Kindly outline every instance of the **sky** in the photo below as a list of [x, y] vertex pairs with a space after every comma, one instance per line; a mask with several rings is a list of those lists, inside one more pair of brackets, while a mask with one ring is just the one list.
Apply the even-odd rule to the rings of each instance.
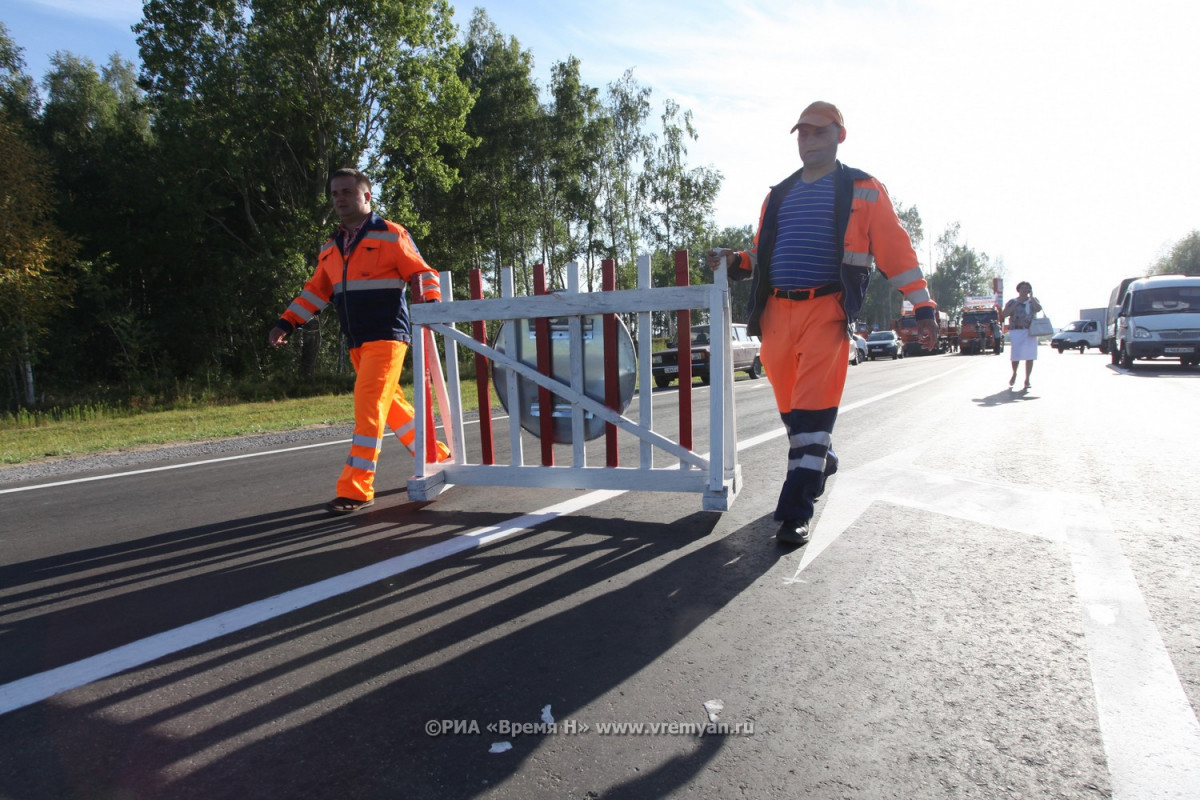
[[[465, 31], [476, 6], [534, 57], [534, 76], [547, 87], [552, 66], [572, 55], [580, 60], [583, 81], [601, 89], [632, 67], [635, 80], [652, 90], [655, 118], [668, 97], [692, 112], [699, 139], [689, 144], [690, 165], [715, 167], [724, 176], [715, 211], [718, 226], [754, 225], [767, 189], [800, 166], [792, 127], [802, 108], [816, 98], [836, 103], [843, 112], [848, 133], [838, 158], [883, 180], [895, 202], [917, 207], [925, 227], [918, 254], [926, 266], [936, 261], [936, 238], [957, 223], [961, 240], [1000, 266], [1007, 298], [1026, 279], [1058, 328], [1075, 318], [1080, 309], [1103, 306], [1120, 278], [1143, 274], [1177, 242], [1200, 227], [1200, 135], [1200, 4], [1192, 0], [772, 0], [555, 0], [457, 0], [454, 22]], [[44, 77], [51, 53], [62, 50], [103, 64], [113, 52], [137, 63], [137, 46], [130, 27], [141, 18], [137, 0], [6, 0], [0, 14], [35, 79]]]

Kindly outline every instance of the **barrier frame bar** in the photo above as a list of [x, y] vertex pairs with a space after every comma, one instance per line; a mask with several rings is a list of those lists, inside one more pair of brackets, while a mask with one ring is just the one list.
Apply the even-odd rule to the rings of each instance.
[[[711, 285], [651, 288], [648, 255], [638, 261], [638, 289], [579, 293], [578, 264], [568, 265], [568, 289], [533, 296], [513, 297], [512, 268], [502, 269], [502, 298], [475, 300], [453, 300], [448, 273], [442, 273], [443, 303], [413, 305], [414, 409], [419, 420], [425, 413], [426, 348], [436, 357], [432, 333], [443, 336], [448, 359], [460, 344], [507, 370], [506, 392], [516, 398], [518, 375], [546, 389], [572, 405], [574, 464], [558, 466], [525, 465], [522, 449], [519, 413], [510, 413], [511, 464], [470, 464], [465, 460], [460, 402], [437, 400], [454, 417], [446, 427], [454, 430], [451, 461], [428, 465], [424, 447], [425, 426], [418, 426], [413, 476], [407, 484], [411, 501], [433, 500], [449, 484], [525, 487], [686, 492], [701, 494], [703, 510], [727, 511], [741, 489], [741, 474], [737, 459], [730, 332], [731, 316], [726, 264], [716, 271]], [[653, 310], [708, 308], [712, 330], [725, 331], [723, 336], [711, 336], [710, 405], [711, 454], [700, 455], [653, 430], [651, 399], [653, 388], [649, 334]], [[637, 313], [639, 318], [638, 373], [640, 421], [636, 421], [583, 394], [582, 319], [590, 315]], [[455, 328], [454, 323], [568, 317], [571, 356], [571, 386], [544, 374], [507, 354], [515, 354], [516, 325], [507, 325], [504, 354]], [[587, 466], [582, 432], [584, 411], [639, 439], [641, 456], [637, 467]], [[678, 467], [655, 468], [652, 454], [656, 448], [679, 459]], [[457, 395], [460, 385], [455, 379], [449, 388], [450, 397]]]

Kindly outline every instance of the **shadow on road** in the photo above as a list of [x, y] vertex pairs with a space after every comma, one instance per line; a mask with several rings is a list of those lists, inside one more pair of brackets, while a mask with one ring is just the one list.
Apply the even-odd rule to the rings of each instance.
[[1008, 388], [985, 397], [973, 398], [973, 402], [982, 407], [992, 407], [1038, 399], [1033, 389], [1027, 390], [1017, 388]]
[[[557, 719], [570, 718], [650, 665], [767, 571], [781, 555], [754, 525], [707, 542], [718, 515], [700, 512], [669, 524], [575, 515], [557, 520], [553, 531], [530, 531], [493, 546], [429, 565], [169, 657], [120, 677], [0, 717], [0, 795], [19, 800], [54, 797], [215, 798], [219, 797], [438, 798], [479, 796], [511, 778], [544, 745], [577, 749], [587, 763], [588, 739], [470, 735], [431, 737], [424, 730], [428, 720], [539, 721], [539, 710], [550, 704]], [[29, 648], [21, 669], [45, 668], [446, 538], [452, 534], [503, 521], [494, 513], [423, 510], [411, 504], [388, 510], [388, 536], [370, 516], [332, 520], [316, 508], [239, 520], [0, 569], [6, 615], [23, 611], [1, 631], [0, 645]], [[722, 737], [704, 737], [629, 783], [595, 791], [604, 798], [661, 796], [684, 785], [727, 745]], [[172, 573], [199, 559], [228, 564], [227, 568], [173, 579]], [[497, 756], [486, 753], [491, 740], [512, 739], [515, 749]], [[81, 603], [59, 609], [63, 592]], [[137, 588], [151, 574], [157, 583]]]

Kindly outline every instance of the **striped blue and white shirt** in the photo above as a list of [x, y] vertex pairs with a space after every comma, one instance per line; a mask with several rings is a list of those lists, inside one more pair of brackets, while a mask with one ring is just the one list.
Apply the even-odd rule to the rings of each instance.
[[810, 184], [798, 179], [782, 203], [778, 213], [778, 228], [770, 263], [771, 283], [774, 288], [785, 290], [811, 288], [836, 282], [840, 279], [834, 221], [834, 182], [832, 173]]

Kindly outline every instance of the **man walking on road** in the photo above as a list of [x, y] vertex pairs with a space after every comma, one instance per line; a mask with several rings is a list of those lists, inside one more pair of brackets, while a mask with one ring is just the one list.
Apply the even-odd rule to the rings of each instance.
[[774, 516], [781, 524], [776, 536], [782, 544], [801, 545], [808, 542], [815, 502], [838, 465], [831, 437], [846, 379], [853, 322], [863, 303], [873, 260], [891, 285], [913, 304], [922, 346], [932, 350], [937, 338], [935, 307], [908, 235], [900, 223], [883, 184], [865, 172], [841, 164], [836, 151], [847, 135], [841, 112], [831, 103], [816, 101], [805, 108], [793, 128], [803, 167], [772, 188], [763, 204], [753, 247], [748, 253], [719, 248], [710, 251], [706, 262], [713, 270], [728, 258], [731, 279], [753, 278], [748, 331], [762, 340], [760, 357], [775, 394], [776, 403], [789, 436], [788, 468]]
[[[425, 263], [407, 230], [399, 224], [383, 219], [371, 211], [371, 184], [365, 175], [357, 170], [344, 167], [333, 172], [329, 189], [340, 224], [321, 249], [316, 271], [268, 334], [268, 344], [278, 348], [293, 330], [311, 319], [331, 302], [335, 305], [342, 329], [349, 341], [351, 360], [357, 375], [354, 389], [355, 423], [350, 453], [336, 486], [336, 497], [325, 506], [333, 514], [348, 514], [370, 506], [374, 503], [374, 477], [386, 427], [390, 428], [411, 453], [415, 449], [414, 409], [407, 401], [399, 382], [411, 335], [411, 326], [404, 294], [409, 280], [418, 279], [423, 302], [438, 302], [441, 298], [439, 274]], [[430, 454], [430, 460], [445, 460], [450, 454], [444, 443], [436, 442], [436, 452]]]

